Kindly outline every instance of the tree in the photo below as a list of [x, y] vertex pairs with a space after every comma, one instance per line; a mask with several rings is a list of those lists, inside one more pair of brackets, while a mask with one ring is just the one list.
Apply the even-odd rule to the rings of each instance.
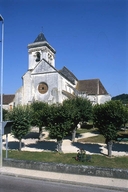
[[48, 109], [49, 113], [48, 117], [47, 121], [48, 119], [48, 124], [46, 128], [49, 132], [49, 136], [52, 138], [57, 139], [57, 148], [58, 152], [62, 152], [62, 144], [63, 138], [67, 135], [69, 131], [68, 131], [71, 126], [71, 122], [69, 118], [69, 113], [67, 112], [69, 112], [66, 107], [62, 104], [52, 104], [54, 105], [49, 105], [49, 111]]
[[124, 106], [124, 110], [122, 118], [123, 118], [123, 124], [124, 128], [126, 128], [126, 124], [128, 121], [128, 106], [126, 106], [128, 105]]
[[112, 154], [112, 148], [113, 140], [115, 140], [117, 136], [117, 132], [120, 127], [121, 127], [124, 122], [125, 109], [123, 105], [120, 101], [112, 101], [112, 100], [100, 105], [98, 104], [93, 107], [93, 116], [94, 126], [98, 128], [101, 134], [105, 137], [108, 150], [108, 156], [111, 156]]
[[19, 151], [21, 151], [21, 140], [26, 136], [30, 129], [31, 121], [31, 111], [29, 106], [17, 106], [19, 107], [14, 107], [13, 110], [8, 113], [9, 118], [12, 122], [13, 120], [12, 129], [12, 133], [16, 139], [17, 138], [19, 141]]
[[122, 95], [118, 95], [114, 97], [112, 97], [112, 100], [117, 100], [122, 101], [123, 104], [128, 104], [128, 94], [120, 94]]
[[37, 126], [39, 129], [39, 139], [41, 139], [42, 135], [42, 128], [47, 125], [48, 108], [48, 104], [43, 102], [35, 101], [37, 102], [33, 102], [31, 105], [32, 113], [32, 120], [31, 122], [32, 126]]
[[9, 110], [3, 109], [3, 121], [5, 121], [7, 119], [8, 111]]
[[92, 113], [92, 106], [91, 102], [87, 99], [80, 97], [75, 97], [75, 98], [67, 100], [66, 99], [63, 103], [64, 106], [67, 106], [67, 110], [69, 111], [70, 115], [71, 126], [70, 130], [72, 131], [72, 141], [76, 140], [75, 139], [76, 132], [78, 123], [82, 122], [86, 122], [91, 119]]

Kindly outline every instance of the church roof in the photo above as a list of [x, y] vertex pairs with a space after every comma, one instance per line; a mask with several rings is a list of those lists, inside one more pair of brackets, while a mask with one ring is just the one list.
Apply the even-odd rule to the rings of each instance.
[[68, 69], [64, 66], [60, 71], [59, 69], [60, 74], [61, 74], [67, 79], [74, 84], [75, 83], [75, 79], [76, 81], [77, 79], [73, 73]]
[[81, 92], [84, 92], [89, 95], [98, 95], [96, 94], [100, 95], [104, 95], [108, 94], [106, 90], [99, 79], [91, 79], [87, 80], [79, 80], [77, 84], [76, 89]]
[[13, 102], [13, 100], [15, 96], [14, 94], [10, 94], [8, 95], [3, 95], [3, 104], [6, 105], [12, 102]]
[[54, 48], [49, 44], [45, 37], [43, 33], [40, 33], [37, 37], [33, 43], [29, 44], [28, 45], [28, 49], [33, 48], [44, 46], [47, 46], [55, 55], [56, 52]]
[[43, 33], [40, 33], [37, 37], [34, 42], [38, 42], [47, 41]]

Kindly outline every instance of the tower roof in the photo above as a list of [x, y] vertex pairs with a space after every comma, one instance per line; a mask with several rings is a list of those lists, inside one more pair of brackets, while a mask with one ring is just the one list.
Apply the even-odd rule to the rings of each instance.
[[38, 42], [47, 41], [43, 33], [40, 33], [37, 37], [34, 42]]
[[43, 46], [47, 46], [54, 54], [56, 53], [55, 49], [49, 44], [45, 37], [43, 33], [40, 33], [37, 37], [33, 43], [29, 44], [28, 45], [28, 49], [35, 48], [39, 47], [39, 48]]

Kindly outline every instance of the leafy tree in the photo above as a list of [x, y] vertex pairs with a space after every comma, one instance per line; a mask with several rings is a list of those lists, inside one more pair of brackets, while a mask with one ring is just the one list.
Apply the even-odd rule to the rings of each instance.
[[52, 138], [57, 139], [57, 146], [58, 152], [62, 152], [62, 142], [64, 137], [68, 134], [71, 122], [69, 118], [69, 114], [66, 106], [65, 106], [61, 104], [52, 104], [54, 105], [49, 105], [49, 111], [48, 120], [48, 124], [46, 128], [48, 131], [49, 129], [49, 136]]
[[91, 119], [92, 113], [92, 105], [90, 101], [84, 98], [81, 97], [77, 97], [72, 99], [66, 100], [62, 103], [64, 104], [62, 105], [67, 106], [67, 110], [69, 111], [70, 115], [71, 126], [70, 130], [72, 131], [72, 141], [76, 140], [75, 139], [76, 131], [78, 123], [82, 122], [86, 122]]
[[126, 126], [127, 121], [128, 123], [128, 106], [126, 106], [128, 105], [124, 106], [124, 111], [122, 115], [123, 121], [123, 125], [125, 129]]
[[7, 120], [8, 110], [4, 109], [3, 110], [3, 121]]
[[123, 104], [128, 104], [128, 94], [120, 94], [122, 95], [118, 95], [114, 97], [112, 97], [112, 100], [118, 100], [122, 101]]
[[30, 129], [31, 121], [31, 111], [29, 106], [17, 106], [19, 107], [14, 107], [13, 110], [8, 113], [9, 119], [13, 121], [12, 128], [12, 133], [16, 139], [17, 138], [19, 141], [19, 149], [21, 152], [21, 140], [26, 136]]
[[42, 128], [47, 125], [48, 108], [48, 104], [43, 102], [35, 101], [37, 102], [33, 102], [31, 105], [32, 113], [32, 120], [31, 122], [32, 126], [37, 126], [39, 129], [39, 140], [42, 136]]
[[94, 106], [93, 111], [93, 116], [94, 126], [96, 126], [99, 130], [101, 134], [105, 137], [107, 146], [108, 148], [108, 156], [111, 156], [112, 154], [112, 146], [113, 142], [112, 141], [116, 139], [118, 130], [124, 122], [125, 109], [123, 105], [120, 101], [112, 101], [112, 100], [100, 105], [98, 105], [98, 104]]

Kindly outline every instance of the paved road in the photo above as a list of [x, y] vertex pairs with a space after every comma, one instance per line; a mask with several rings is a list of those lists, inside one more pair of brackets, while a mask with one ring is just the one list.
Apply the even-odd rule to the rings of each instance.
[[[117, 188], [116, 190], [112, 190], [101, 188], [85, 186], [74, 185], [68, 184], [59, 183], [55, 182], [51, 182], [40, 180], [31, 179], [18, 177], [8, 176], [4, 175], [0, 175], [0, 192], [117, 192]], [[122, 192], [121, 190], [118, 191]]]

